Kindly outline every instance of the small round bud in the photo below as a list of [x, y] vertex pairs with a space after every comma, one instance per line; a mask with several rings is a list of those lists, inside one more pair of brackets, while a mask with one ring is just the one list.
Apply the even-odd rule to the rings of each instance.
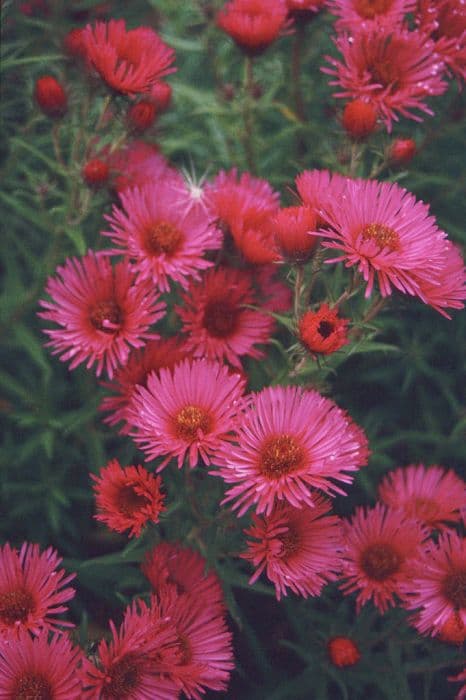
[[327, 648], [328, 656], [333, 664], [338, 667], [342, 667], [355, 665], [360, 659], [361, 655], [357, 646], [354, 641], [347, 637], [340, 636], [342, 637], [334, 637], [328, 641]]
[[79, 58], [85, 57], [86, 51], [84, 44], [83, 37], [83, 29], [79, 28], [73, 28], [66, 34], [63, 40], [63, 48], [65, 53], [72, 57]]
[[67, 112], [67, 97], [63, 88], [53, 76], [47, 75], [40, 78], [36, 82], [34, 94], [37, 103], [42, 112], [51, 118], [60, 118]]
[[127, 115], [128, 125], [134, 130], [141, 132], [145, 131], [152, 126], [156, 118], [157, 113], [155, 103], [151, 100], [141, 100], [129, 107]]
[[95, 158], [88, 161], [84, 166], [82, 170], [82, 176], [87, 185], [92, 188], [95, 189], [99, 188], [107, 182], [109, 175], [109, 167], [105, 162], [97, 158]]
[[167, 83], [163, 81], [157, 81], [153, 86], [151, 90], [151, 97], [156, 107], [159, 112], [165, 111], [169, 107], [172, 97], [172, 90], [171, 86]]
[[348, 134], [355, 140], [363, 140], [373, 132], [376, 126], [377, 116], [377, 112], [373, 104], [357, 99], [346, 104], [344, 110], [342, 120], [343, 126]]
[[393, 141], [389, 148], [389, 158], [392, 163], [399, 164], [409, 163], [415, 155], [417, 150], [415, 140], [407, 138], [409, 139], [397, 139]]

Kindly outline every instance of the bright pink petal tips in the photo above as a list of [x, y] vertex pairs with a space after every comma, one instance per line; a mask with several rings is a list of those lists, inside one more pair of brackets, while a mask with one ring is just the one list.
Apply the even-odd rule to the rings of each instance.
[[367, 462], [368, 454], [367, 441], [363, 432], [335, 403], [313, 391], [304, 391], [297, 387], [275, 387], [266, 389], [251, 397], [238, 428], [235, 444], [221, 452], [221, 467], [214, 473], [222, 477], [226, 483], [233, 485], [227, 491], [223, 503], [235, 501], [233, 507], [241, 516], [251, 507], [255, 507], [257, 514], [270, 515], [277, 501], [285, 501], [294, 507], [315, 506], [316, 497], [315, 488], [327, 494], [345, 493], [336, 482], [351, 483], [353, 477], [347, 473], [355, 471]]
[[176, 69], [170, 67], [175, 57], [174, 51], [164, 43], [150, 27], [141, 27], [131, 30], [126, 29], [125, 20], [112, 20], [108, 22], [96, 22], [94, 26], [89, 25], [84, 29], [82, 37], [86, 58], [105, 83], [116, 92], [132, 96], [139, 93], [149, 93], [159, 79]]
[[85, 257], [68, 259], [65, 265], [57, 268], [57, 276], [48, 280], [46, 290], [52, 301], [41, 300], [40, 304], [46, 310], [39, 313], [41, 317], [60, 325], [60, 329], [43, 331], [49, 336], [53, 354], [61, 354], [61, 361], [70, 361], [70, 370], [85, 362], [87, 370], [96, 363], [97, 377], [105, 370], [110, 379], [117, 366], [124, 364], [128, 358], [131, 347], [142, 347], [147, 340], [159, 338], [157, 334], [149, 331], [150, 326], [160, 319], [165, 313], [165, 304], [158, 301], [158, 295], [150, 284], [137, 282], [127, 261], [120, 262], [113, 269], [109, 259], [90, 251]]
[[173, 457], [181, 468], [185, 458], [192, 469], [202, 460], [207, 465], [225, 443], [230, 443], [238, 422], [238, 412], [242, 404], [244, 382], [240, 374], [231, 374], [228, 368], [217, 363], [202, 361], [186, 361], [175, 366], [173, 370], [161, 369], [158, 375], [153, 373], [148, 377], [147, 388], [137, 387], [130, 412], [130, 420], [135, 427], [134, 438], [146, 453], [148, 459], [164, 458], [158, 469], [162, 469]]
[[26, 630], [37, 636], [42, 630], [53, 630], [59, 627], [74, 626], [70, 623], [54, 618], [68, 609], [64, 604], [74, 597], [75, 590], [67, 585], [74, 578], [75, 574], [66, 576], [64, 569], [57, 569], [62, 560], [51, 547], [40, 553], [39, 545], [24, 543], [19, 551], [10, 547], [8, 543], [0, 549], [0, 637], [14, 638]]
[[340, 568], [341, 537], [339, 517], [329, 514], [331, 505], [328, 500], [317, 497], [313, 508], [306, 507], [294, 508], [287, 504], [280, 504], [275, 508], [270, 516], [261, 517], [253, 516], [253, 526], [245, 533], [257, 541], [248, 541], [248, 550], [242, 557], [252, 562], [257, 569], [250, 582], [255, 581], [264, 569], [269, 580], [274, 584], [278, 601], [287, 592], [287, 588], [304, 597], [319, 595], [325, 583], [336, 579]]

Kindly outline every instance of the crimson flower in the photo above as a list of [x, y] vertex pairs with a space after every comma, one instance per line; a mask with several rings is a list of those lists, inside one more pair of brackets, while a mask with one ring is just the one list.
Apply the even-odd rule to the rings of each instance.
[[298, 321], [299, 337], [304, 346], [313, 354], [318, 353], [327, 355], [336, 351], [349, 342], [347, 332], [348, 320], [339, 317], [337, 308], [329, 308], [327, 304], [323, 303], [316, 312], [308, 311]]
[[287, 15], [287, 6], [285, 0], [230, 0], [217, 15], [217, 23], [220, 28], [229, 35], [244, 52], [250, 55], [257, 55], [263, 52], [279, 35], [286, 25]]

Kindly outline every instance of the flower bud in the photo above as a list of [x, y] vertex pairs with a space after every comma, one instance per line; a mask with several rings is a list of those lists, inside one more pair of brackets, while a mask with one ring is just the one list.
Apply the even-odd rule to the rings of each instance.
[[42, 112], [51, 118], [60, 118], [67, 112], [67, 96], [61, 84], [52, 76], [47, 75], [39, 78], [36, 82], [34, 96], [37, 103]]
[[416, 144], [414, 140], [409, 138], [407, 139], [397, 139], [393, 141], [389, 148], [389, 158], [392, 163], [397, 164], [404, 164], [410, 162], [416, 154]]
[[144, 99], [132, 105], [128, 108], [127, 118], [129, 126], [135, 131], [142, 132], [151, 127], [155, 121], [157, 113], [155, 104], [152, 100]]
[[373, 132], [376, 126], [377, 116], [377, 112], [373, 104], [357, 99], [347, 103], [344, 109], [342, 120], [343, 127], [353, 140], [363, 140]]
[[338, 667], [342, 667], [355, 665], [360, 659], [361, 655], [356, 643], [349, 638], [341, 636], [342, 637], [335, 637], [329, 640], [327, 646], [327, 651], [330, 659], [333, 664]]
[[82, 172], [82, 176], [87, 185], [91, 188], [97, 189], [107, 182], [109, 175], [109, 167], [105, 162], [97, 158], [95, 158], [88, 161], [84, 166]]

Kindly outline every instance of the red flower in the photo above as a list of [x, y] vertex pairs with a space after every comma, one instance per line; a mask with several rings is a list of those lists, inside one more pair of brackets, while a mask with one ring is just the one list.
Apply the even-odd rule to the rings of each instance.
[[150, 128], [154, 124], [157, 114], [156, 105], [152, 100], [144, 99], [129, 107], [127, 115], [127, 118], [130, 128], [138, 132], [142, 132]]
[[51, 118], [60, 118], [66, 113], [68, 100], [65, 92], [61, 84], [52, 76], [46, 75], [37, 79], [35, 86], [34, 96], [37, 103], [44, 114]]
[[236, 444], [228, 447], [219, 456], [220, 468], [212, 473], [222, 477], [227, 484], [234, 484], [227, 492], [222, 504], [236, 499], [233, 509], [238, 510], [238, 516], [243, 515], [250, 507], [255, 506], [257, 514], [270, 515], [277, 501], [285, 501], [294, 507], [315, 506], [317, 488], [328, 494], [345, 493], [335, 482], [351, 483], [352, 478], [348, 472], [353, 472], [366, 463], [368, 455], [367, 441], [363, 432], [335, 403], [313, 391], [304, 391], [296, 386], [282, 387], [278, 386], [264, 389], [257, 394], [252, 394], [237, 429]]
[[74, 58], [85, 58], [86, 52], [83, 36], [83, 29], [75, 27], [66, 34], [63, 40], [63, 47], [65, 52]]
[[358, 610], [368, 601], [372, 599], [375, 606], [383, 613], [394, 603], [395, 594], [400, 595], [402, 585], [409, 575], [409, 561], [421, 554], [422, 543], [427, 538], [427, 532], [419, 522], [404, 517], [397, 511], [391, 511], [379, 503], [372, 509], [357, 508], [354, 517], [345, 523], [343, 562], [343, 577], [348, 581], [341, 586], [346, 595], [358, 590], [357, 605]]
[[98, 158], [94, 158], [86, 162], [83, 168], [82, 173], [83, 178], [88, 186], [92, 188], [97, 188], [105, 184], [109, 177], [109, 168], [107, 163]]
[[175, 307], [183, 322], [183, 332], [188, 334], [186, 345], [187, 350], [192, 352], [195, 357], [205, 357], [209, 359], [221, 361], [225, 360], [237, 367], [241, 367], [240, 358], [245, 355], [255, 358], [263, 357], [263, 353], [255, 346], [269, 341], [274, 323], [270, 316], [245, 307], [256, 303], [256, 297], [252, 285], [251, 277], [245, 272], [236, 269], [219, 268], [206, 272], [200, 283], [193, 283], [182, 296], [184, 306]]
[[115, 425], [121, 421], [126, 423], [120, 430], [120, 434], [128, 434], [131, 427], [129, 409], [137, 384], [146, 387], [148, 375], [153, 371], [157, 371], [163, 367], [171, 368], [186, 357], [182, 342], [177, 336], [148, 342], [142, 350], [136, 350], [132, 351], [126, 364], [115, 371], [113, 382], [102, 383], [106, 388], [112, 391], [117, 395], [104, 398], [99, 408], [104, 412], [109, 411], [113, 413], [103, 420], [110, 425]]
[[0, 698], [7, 700], [31, 699], [76, 700], [82, 698], [82, 690], [78, 667], [81, 661], [82, 653], [80, 649], [73, 647], [67, 636], [60, 634], [52, 635], [50, 638], [46, 630], [37, 637], [33, 637], [23, 632], [16, 641], [0, 644]]
[[172, 90], [171, 86], [167, 83], [163, 81], [157, 81], [153, 86], [151, 90], [151, 97], [159, 111], [165, 111], [169, 107], [172, 97]]
[[316, 216], [310, 207], [298, 207], [294, 206], [281, 209], [272, 219], [272, 226], [274, 233], [275, 241], [283, 257], [288, 261], [302, 264], [309, 259], [318, 241], [317, 237], [309, 235], [309, 232], [316, 230]]
[[206, 573], [206, 561], [198, 552], [176, 543], [162, 542], [147, 552], [141, 567], [144, 574], [148, 579], [154, 591], [158, 592], [168, 585], [174, 586], [179, 595], [187, 593], [202, 601], [209, 613], [223, 614], [224, 610], [223, 593], [219, 577], [212, 571]]
[[369, 136], [375, 129], [377, 120], [377, 111], [373, 104], [360, 99], [356, 99], [346, 104], [343, 112], [342, 123], [348, 134], [355, 140], [363, 140]]
[[287, 8], [285, 0], [230, 0], [217, 15], [217, 25], [229, 35], [244, 52], [250, 55], [256, 55], [262, 53], [278, 36], [281, 31], [285, 28], [287, 16]]
[[135, 428], [133, 435], [136, 442], [146, 453], [148, 459], [165, 457], [157, 469], [162, 470], [172, 458], [177, 458], [178, 468], [182, 468], [185, 458], [189, 464], [193, 469], [201, 460], [208, 465], [225, 443], [229, 444], [238, 421], [238, 413], [244, 388], [243, 378], [237, 373], [232, 374], [227, 367], [215, 362], [185, 360], [171, 370], [162, 368], [158, 374], [152, 373], [147, 380], [147, 388], [137, 386], [130, 410], [130, 418]]
[[128, 143], [108, 156], [108, 163], [113, 175], [113, 187], [119, 194], [129, 187], [140, 187], [151, 182], [160, 181], [179, 177], [177, 172], [170, 167], [165, 157], [160, 154], [155, 146], [144, 142], [136, 140]]
[[168, 619], [155, 619], [142, 601], [134, 603], [126, 609], [123, 622], [119, 630], [110, 622], [112, 638], [109, 642], [103, 640], [99, 643], [96, 665], [87, 660], [83, 662], [82, 678], [84, 689], [83, 697], [87, 700], [109, 700], [127, 698], [133, 700], [145, 700], [152, 698], [159, 700], [177, 700], [179, 696], [179, 687], [166, 676], [174, 666], [179, 658], [176, 630]]
[[96, 22], [94, 26], [88, 25], [84, 28], [83, 38], [88, 59], [97, 72], [110, 88], [117, 92], [131, 96], [141, 93], [149, 93], [156, 81], [175, 70], [170, 66], [175, 56], [173, 49], [169, 48], [150, 27], [141, 27], [131, 30], [126, 30], [125, 20], [112, 20], [107, 23], [103, 22]]
[[74, 258], [68, 259], [65, 265], [57, 268], [57, 277], [48, 279], [46, 292], [52, 297], [52, 301], [40, 301], [41, 306], [47, 310], [40, 312], [38, 316], [61, 325], [61, 329], [44, 331], [51, 339], [47, 345], [52, 347], [53, 354], [61, 353], [61, 361], [71, 360], [70, 370], [85, 362], [88, 369], [95, 363], [97, 376], [101, 374], [104, 368], [111, 379], [116, 366], [126, 363], [131, 347], [142, 347], [146, 340], [155, 339], [159, 336], [148, 331], [149, 327], [164, 315], [165, 305], [158, 301], [158, 296], [152, 285], [140, 282], [136, 283], [127, 261], [120, 262], [113, 269], [107, 257], [90, 252], [81, 259]]
[[455, 610], [442, 625], [438, 634], [438, 638], [442, 641], [447, 643], [461, 645], [466, 639], [466, 626], [458, 612]]
[[299, 320], [298, 326], [300, 340], [311, 353], [331, 354], [336, 351], [349, 342], [347, 332], [348, 320], [338, 316], [338, 310], [335, 308], [330, 309], [327, 304], [323, 303], [316, 312], [310, 311], [306, 312]]
[[345, 31], [356, 32], [362, 28], [379, 27], [384, 26], [393, 28], [397, 26], [401, 27], [407, 14], [413, 12], [416, 8], [416, 0], [329, 0], [328, 6], [330, 11], [338, 17], [335, 27], [338, 33]]
[[459, 81], [464, 81], [466, 77], [466, 12], [464, 4], [461, 0], [417, 0], [417, 23], [421, 31], [430, 34], [435, 43], [435, 47], [445, 63], [448, 71], [457, 77]]
[[327, 650], [329, 658], [334, 665], [338, 667], [343, 667], [355, 665], [360, 660], [361, 655], [357, 645], [353, 640], [347, 637], [339, 636], [330, 639], [327, 644]]
[[95, 494], [98, 514], [93, 517], [105, 524], [111, 529], [121, 533], [129, 529], [129, 537], [139, 537], [144, 526], [149, 522], [157, 523], [161, 512], [165, 509], [163, 505], [165, 497], [161, 491], [161, 479], [151, 474], [142, 466], [130, 466], [122, 468], [117, 459], [109, 460], [106, 467], [101, 469], [99, 476], [90, 474], [95, 483], [93, 487]]
[[440, 633], [443, 627], [450, 619], [452, 615], [456, 615], [463, 625], [466, 625], [466, 538], [460, 536], [454, 531], [446, 531], [440, 535], [437, 544], [431, 541], [424, 549], [421, 555], [411, 563], [409, 580], [404, 583], [402, 589], [404, 604], [406, 608], [416, 611], [412, 619], [413, 623], [421, 634], [430, 634], [434, 636]]
[[390, 132], [393, 120], [398, 120], [398, 115], [418, 121], [423, 120], [412, 111], [416, 109], [428, 114], [433, 114], [425, 102], [428, 97], [441, 94], [447, 89], [447, 83], [441, 78], [444, 66], [440, 56], [436, 53], [434, 43], [424, 34], [391, 27], [381, 27], [377, 26], [371, 29], [358, 31], [352, 36], [345, 34], [337, 36], [335, 42], [343, 57], [342, 61], [327, 56], [333, 67], [321, 69], [336, 78], [329, 83], [343, 89], [334, 95], [340, 98], [363, 99], [374, 106]]
[[41, 553], [38, 545], [30, 544], [25, 542], [19, 551], [12, 549], [8, 543], [0, 549], [0, 637], [13, 638], [26, 630], [37, 636], [41, 630], [53, 630], [60, 626], [65, 627], [73, 627], [71, 623], [54, 619], [55, 616], [68, 610], [65, 603], [74, 597], [75, 591], [66, 585], [75, 577], [75, 573], [66, 577], [64, 569], [57, 569], [62, 560], [51, 547]]
[[449, 319], [452, 317], [444, 310], [448, 308], [461, 309], [465, 306], [463, 302], [466, 297], [466, 270], [460, 249], [449, 241], [444, 241], [443, 256], [443, 263], [437, 274], [430, 277], [424, 276], [418, 280], [421, 292], [427, 303], [444, 316]]
[[335, 580], [340, 569], [339, 553], [341, 549], [340, 519], [333, 515], [328, 515], [332, 504], [327, 500], [317, 496], [313, 507], [296, 508], [286, 504], [278, 504], [269, 516], [261, 517], [253, 516], [253, 526], [245, 531], [248, 536], [255, 538], [258, 542], [248, 541], [248, 551], [242, 557], [251, 561], [257, 570], [250, 580], [250, 584], [254, 583], [265, 569], [268, 580], [274, 584], [277, 600], [287, 593], [287, 588], [304, 597], [319, 595], [323, 587], [327, 582]]
[[407, 138], [409, 139], [395, 139], [390, 145], [388, 151], [388, 156], [391, 163], [396, 164], [404, 164], [410, 162], [416, 154], [417, 150], [416, 144], [413, 139]]
[[393, 509], [401, 510], [408, 517], [417, 519], [431, 529], [441, 529], [445, 527], [445, 522], [459, 522], [461, 518], [460, 509], [466, 501], [466, 483], [451, 470], [447, 471], [438, 466], [425, 467], [420, 464], [409, 466], [392, 471], [384, 478], [379, 487], [379, 496], [383, 503]]

